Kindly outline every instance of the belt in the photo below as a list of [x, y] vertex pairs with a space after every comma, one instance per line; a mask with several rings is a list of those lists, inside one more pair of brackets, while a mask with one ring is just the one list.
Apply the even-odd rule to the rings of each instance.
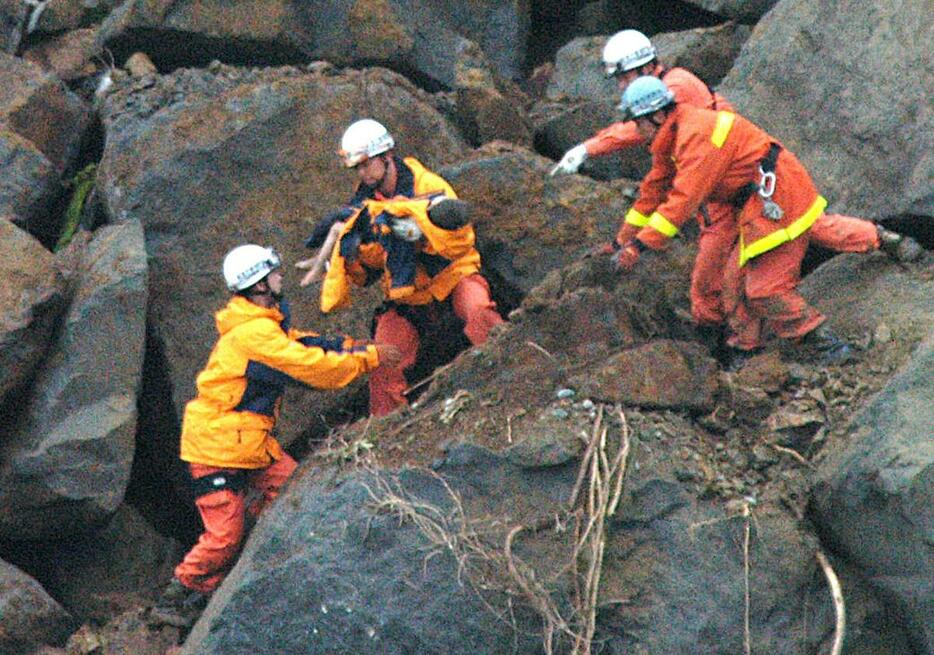
[[[752, 195], [758, 191], [760, 187], [759, 182], [749, 182], [741, 187], [732, 200], [732, 205], [737, 209], [742, 209], [746, 204]], [[774, 173], [776, 167], [777, 159], [782, 148], [780, 144], [772, 142], [766, 155], [761, 161], [759, 166], [762, 173]]]

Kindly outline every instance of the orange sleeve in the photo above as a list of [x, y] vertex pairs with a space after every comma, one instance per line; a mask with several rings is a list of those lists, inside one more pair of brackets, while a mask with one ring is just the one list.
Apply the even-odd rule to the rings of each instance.
[[656, 249], [664, 247], [670, 238], [674, 236], [683, 224], [697, 213], [700, 205], [712, 192], [731, 163], [730, 151], [713, 145], [710, 137], [714, 127], [705, 123], [680, 125], [674, 153], [677, 164], [677, 170], [671, 182], [671, 187], [665, 199], [653, 212], [648, 223], [636, 237], [646, 245]]
[[584, 141], [588, 156], [601, 156], [622, 149], [642, 144], [644, 140], [638, 132], [634, 121], [614, 123], [598, 132], [592, 137]]
[[[688, 70], [676, 67], [668, 71], [662, 78], [674, 95], [677, 103], [705, 109], [713, 109], [715, 97], [711, 89], [701, 80]], [[716, 108], [723, 109], [721, 106]]]

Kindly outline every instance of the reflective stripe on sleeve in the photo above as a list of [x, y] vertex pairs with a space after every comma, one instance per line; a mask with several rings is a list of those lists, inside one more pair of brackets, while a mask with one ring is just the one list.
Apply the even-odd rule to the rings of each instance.
[[661, 214], [657, 210], [648, 218], [647, 226], [670, 238], [674, 237], [679, 231], [677, 227]]
[[741, 236], [740, 260], [739, 264], [741, 268], [751, 259], [798, 237], [810, 228], [813, 224], [823, 213], [827, 203], [824, 197], [818, 196], [807, 211], [800, 217], [784, 228], [775, 231], [759, 239], [748, 245], [744, 244]]
[[630, 209], [627, 213], [624, 221], [625, 223], [639, 227], [643, 227], [648, 224], [650, 218], [634, 209]]
[[711, 141], [716, 148], [721, 148], [729, 134], [735, 118], [735, 114], [724, 111], [719, 111], [717, 117], [716, 125], [711, 137]]

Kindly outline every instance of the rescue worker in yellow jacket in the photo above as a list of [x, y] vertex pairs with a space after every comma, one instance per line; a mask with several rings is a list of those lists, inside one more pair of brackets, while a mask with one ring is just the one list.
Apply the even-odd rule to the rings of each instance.
[[[204, 533], [174, 571], [174, 576], [153, 611], [155, 620], [184, 627], [191, 624], [211, 593], [217, 588], [234, 561], [243, 540], [245, 515], [255, 516], [278, 495], [280, 488], [297, 466], [295, 461], [281, 448], [273, 433], [285, 384], [298, 383], [321, 389], [337, 389], [383, 364], [391, 365], [398, 361], [399, 351], [391, 345], [358, 344], [347, 336], [327, 337], [291, 328], [288, 305], [282, 296], [282, 276], [279, 257], [271, 249], [251, 244], [232, 249], [224, 259], [223, 274], [233, 297], [215, 316], [219, 337], [202, 372], [197, 377], [197, 396], [185, 406], [179, 457], [189, 465], [196, 504], [204, 524]], [[255, 490], [258, 500], [246, 506], [246, 491]]]
[[334, 223], [341, 223], [339, 237], [333, 250], [321, 294], [321, 311], [328, 312], [349, 304], [351, 285], [364, 286], [381, 278], [386, 300], [375, 314], [374, 340], [395, 345], [403, 352], [399, 366], [379, 368], [370, 378], [370, 413], [379, 417], [407, 404], [405, 375], [415, 364], [424, 339], [444, 337], [444, 320], [452, 313], [464, 323], [463, 332], [472, 345], [484, 344], [492, 327], [503, 322], [491, 297], [488, 281], [480, 274], [480, 260], [466, 202], [459, 201], [451, 185], [411, 156], [403, 159], [393, 154], [394, 140], [384, 126], [370, 118], [354, 122], [343, 134], [340, 153], [345, 166], [356, 170], [361, 183], [347, 206], [318, 225], [306, 245], [319, 248]]

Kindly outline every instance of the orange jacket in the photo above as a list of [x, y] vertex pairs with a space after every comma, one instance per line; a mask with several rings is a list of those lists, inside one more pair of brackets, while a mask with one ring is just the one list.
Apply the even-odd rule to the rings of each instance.
[[[723, 96], [711, 90], [702, 80], [686, 69], [678, 67], [667, 69], [659, 65], [653, 73], [664, 81], [674, 95], [677, 103], [690, 105], [701, 108], [732, 111], [732, 106]], [[625, 148], [642, 144], [644, 140], [638, 132], [634, 121], [613, 123], [584, 142], [588, 156], [601, 156]]]
[[[659, 183], [649, 188], [649, 194], [641, 194], [632, 208], [649, 217], [647, 225], [638, 232], [637, 238], [650, 248], [661, 248], [697, 210], [703, 201], [731, 203], [746, 183], [759, 183], [759, 165], [776, 140], [748, 120], [731, 112], [700, 109], [686, 105], [676, 105], [652, 142], [653, 168], [649, 175]], [[741, 243], [741, 265], [750, 258], [774, 248], [806, 231], [823, 210], [826, 203], [818, 194], [806, 171], [791, 153], [783, 149], [778, 159], [774, 199], [785, 213], [780, 220], [767, 219], [762, 213], [763, 201], [756, 192], [744, 206], [738, 220]], [[657, 188], [666, 189], [660, 198], [650, 191]]]
[[287, 308], [264, 308], [240, 296], [235, 296], [215, 316], [219, 337], [204, 369], [197, 377], [197, 396], [186, 405], [181, 434], [181, 460], [193, 463], [226, 468], [261, 468], [282, 457], [281, 447], [271, 433], [276, 422], [280, 400], [286, 382], [297, 382], [321, 389], [341, 388], [378, 365], [378, 355], [374, 346], [354, 346], [353, 342], [343, 337], [331, 339], [288, 328]]

